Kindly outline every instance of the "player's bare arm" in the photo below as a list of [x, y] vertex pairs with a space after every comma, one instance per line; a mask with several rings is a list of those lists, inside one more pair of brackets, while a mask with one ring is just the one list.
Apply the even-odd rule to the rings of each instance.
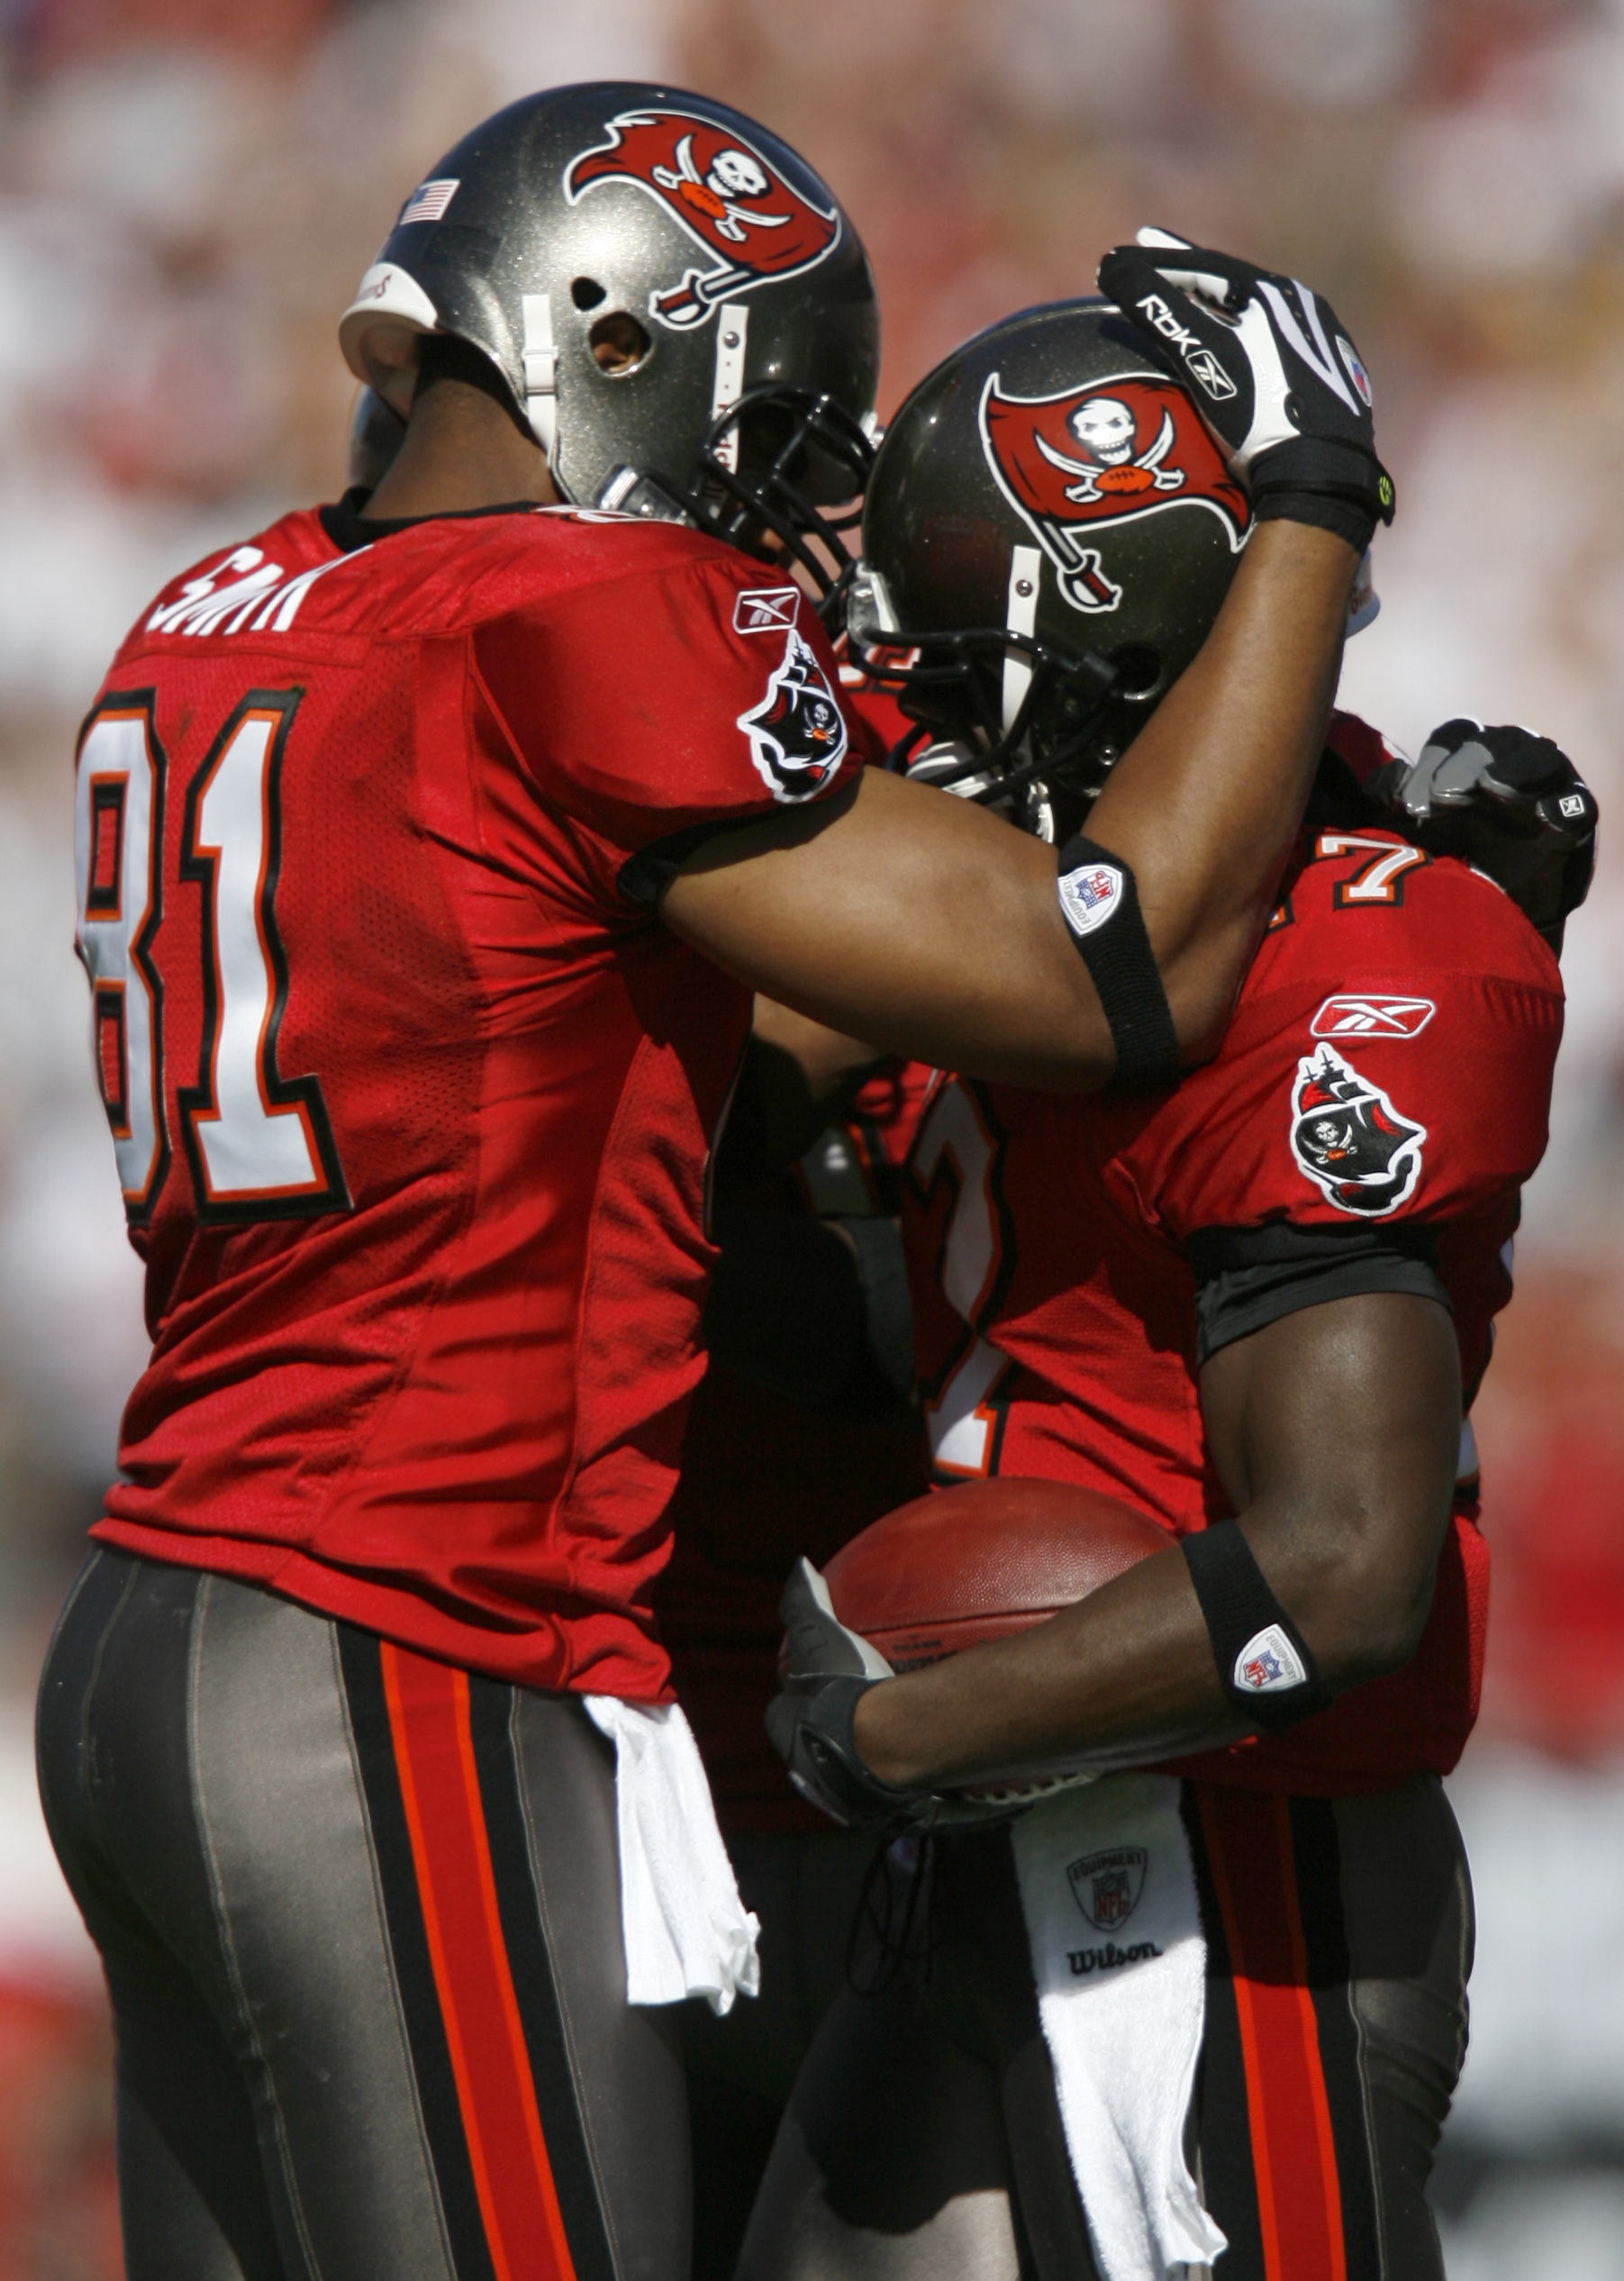
[[[1059, 1090], [1093, 1089], [1115, 1069], [1110, 1027], [1060, 910], [1052, 850], [933, 788], [866, 770], [851, 794], [722, 835], [692, 856], [662, 899], [665, 922], [737, 977], [838, 1032], [863, 1034], [879, 1050]], [[1333, 535], [1284, 523], [1258, 532], [1206, 648], [1126, 758], [1099, 808], [1111, 847], [1134, 866], [1182, 1043], [1211, 1043], [1221, 1027], [1301, 811], [1329, 709], [1356, 556]], [[421, 390], [399, 455], [367, 505], [364, 520], [383, 521], [554, 495], [543, 454], [518, 431], [471, 350], [439, 343], [433, 385]], [[1242, 780], [1231, 763], [1238, 743], [1255, 756]], [[1215, 822], [1198, 821], [1210, 794]]]
[[[1304, 1310], [1219, 1350], [1202, 1374], [1202, 1404], [1211, 1448], [1249, 1549], [1269, 1586], [1312, 1649], [1321, 1682], [1332, 1695], [1408, 1662], [1427, 1617], [1459, 1449], [1460, 1369], [1449, 1314], [1437, 1301], [1392, 1292], [1367, 1294]], [[1139, 1564], [1043, 1625], [870, 1689], [858, 1703], [852, 1732], [865, 1764], [894, 1786], [931, 1788], [1007, 1770], [1050, 1765], [1120, 1767], [1221, 1744], [1247, 1731], [1221, 1685], [1208, 1626], [1184, 1556], [1176, 1547]]]
[[[1057, 902], [1054, 850], [935, 788], [868, 769], [845, 799], [768, 820], [712, 841], [689, 859], [662, 900], [667, 923], [744, 981], [834, 1030], [870, 1039], [876, 1047], [974, 1074], [1066, 1092], [1102, 1086], [1116, 1068], [1109, 1024]], [[1132, 866], [1181, 1046], [1196, 1054], [1214, 1045], [1266, 914], [1323, 742], [1357, 555], [1336, 534], [1283, 522], [1257, 530], [1207, 643], [1117, 767], [1091, 818], [1091, 835]]]

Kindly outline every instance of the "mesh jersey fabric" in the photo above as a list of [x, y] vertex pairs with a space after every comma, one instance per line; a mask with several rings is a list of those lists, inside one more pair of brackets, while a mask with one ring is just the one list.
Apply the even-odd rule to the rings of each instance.
[[[1498, 887], [1452, 859], [1433, 860], [1389, 832], [1318, 832], [1300, 851], [1219, 1055], [1170, 1094], [1129, 1102], [1066, 1100], [939, 1077], [911, 1157], [903, 1208], [926, 1413], [939, 1481], [991, 1472], [1069, 1479], [1123, 1498], [1183, 1535], [1229, 1510], [1205, 1449], [1199, 1404], [1194, 1284], [1184, 1250], [1200, 1231], [1287, 1222], [1311, 1230], [1424, 1223], [1436, 1232], [1438, 1271], [1452, 1304], [1469, 1399], [1488, 1361], [1493, 1315], [1511, 1296], [1510, 1252], [1520, 1188], [1541, 1156], [1563, 1009], [1556, 959]], [[1487, 1619], [1488, 1552], [1474, 1525], [1474, 1492], [1463, 1492], [1441, 1560], [1432, 1612], [1419, 1653], [1405, 1669], [1353, 1691], [1302, 1727], [1181, 1763], [1206, 1779], [1302, 1792], [1349, 1793], [1455, 1765], [1475, 1715]]]
[[[162, 907], [150, 947], [162, 1048], [156, 1089], [165, 1154], [131, 1234], [145, 1263], [152, 1357], [123, 1416], [120, 1473], [95, 1534], [128, 1550], [242, 1577], [465, 1668], [534, 1686], [662, 1699], [669, 1688], [648, 1603], [660, 1565], [708, 1266], [705, 1164], [748, 1026], [748, 995], [630, 902], [616, 883], [630, 857], [662, 836], [839, 790], [857, 765], [845, 722], [825, 712], [806, 765], [784, 719], [798, 686], [832, 693], [837, 669], [809, 606], [754, 629], [762, 568], [694, 532], [545, 509], [424, 521], [345, 554], [313, 512], [295, 514], [168, 587], [115, 658], [80, 752], [119, 706], [142, 708], [163, 820], [153, 864]], [[245, 986], [222, 928], [222, 872], [205, 862], [207, 798], [245, 701], [284, 724], [261, 786], [260, 990], [280, 958], [280, 1001], [261, 1028], [256, 1068], [268, 1112], [296, 1080], [341, 1177], [329, 1195], [210, 1195], [205, 1140], [223, 1033]]]

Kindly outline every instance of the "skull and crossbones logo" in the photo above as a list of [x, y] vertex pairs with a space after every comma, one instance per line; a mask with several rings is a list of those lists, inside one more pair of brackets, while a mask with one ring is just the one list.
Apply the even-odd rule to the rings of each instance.
[[690, 133], [681, 138], [676, 150], [676, 169], [657, 165], [652, 170], [655, 182], [704, 214], [721, 237], [739, 244], [746, 241], [747, 227], [773, 228], [785, 226], [789, 215], [744, 212], [736, 202], [766, 195], [771, 181], [764, 167], [751, 153], [734, 146], [715, 153], [707, 174], [702, 177], [694, 157], [694, 137]]
[[1088, 459], [1077, 459], [1057, 450], [1039, 432], [1034, 438], [1044, 457], [1063, 472], [1079, 479], [1066, 486], [1065, 496], [1075, 504], [1093, 503], [1106, 494], [1177, 491], [1185, 483], [1184, 472], [1161, 465], [1176, 437], [1172, 415], [1165, 410], [1156, 440], [1146, 452], [1136, 454], [1137, 427], [1132, 410], [1121, 399], [1105, 395], [1087, 398], [1067, 417], [1066, 427]]

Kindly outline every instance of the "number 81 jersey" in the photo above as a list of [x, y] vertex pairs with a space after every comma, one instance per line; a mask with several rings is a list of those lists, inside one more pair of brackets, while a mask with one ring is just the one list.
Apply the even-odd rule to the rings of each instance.
[[91, 984], [95, 1060], [133, 1240], [145, 1261], [152, 1361], [129, 1403], [100, 1538], [139, 1553], [240, 1576], [460, 1664], [531, 1684], [658, 1697], [667, 1677], [647, 1605], [697, 1355], [696, 1318], [709, 1268], [703, 1168], [748, 1023], [748, 995], [664, 931], [649, 905], [661, 841], [837, 788], [850, 766], [828, 650], [791, 589], [774, 615], [750, 607], [760, 568], [696, 532], [553, 511], [442, 519], [371, 534], [331, 509], [293, 516], [166, 591], [123, 646], [80, 739], [77, 777], [77, 945]]
[[[177, 874], [200, 889], [197, 972], [202, 985], [195, 1084], [178, 1087], [177, 1118], [202, 1216], [217, 1224], [348, 1209], [351, 1202], [318, 1076], [286, 1081], [279, 1072], [279, 1039], [288, 991], [287, 963], [276, 914], [283, 834], [281, 775], [288, 732], [305, 690], [250, 689], [235, 704], [185, 792]], [[187, 1013], [184, 982], [171, 986], [167, 1023], [157, 950], [164, 913], [163, 850], [169, 765], [156, 726], [158, 688], [109, 692], [95, 710], [81, 744], [75, 809], [80, 913], [78, 950], [91, 979], [95, 1063], [131, 1228], [146, 1228], [168, 1177], [173, 1141], [162, 1089], [163, 1041]]]

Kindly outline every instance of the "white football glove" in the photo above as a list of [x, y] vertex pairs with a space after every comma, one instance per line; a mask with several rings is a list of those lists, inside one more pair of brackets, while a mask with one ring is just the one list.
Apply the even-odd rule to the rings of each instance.
[[1364, 552], [1375, 523], [1393, 520], [1394, 487], [1375, 453], [1370, 380], [1356, 350], [1329, 304], [1306, 286], [1230, 255], [1194, 247], [1164, 231], [1146, 229], [1136, 245], [1114, 248], [1099, 265], [1099, 286], [1183, 382], [1233, 469], [1249, 486], [1258, 521], [1286, 518], [1333, 530]]

